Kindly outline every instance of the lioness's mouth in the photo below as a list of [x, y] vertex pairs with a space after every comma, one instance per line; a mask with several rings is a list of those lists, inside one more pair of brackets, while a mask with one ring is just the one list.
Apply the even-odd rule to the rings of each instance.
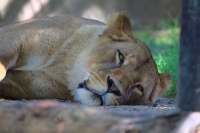
[[96, 98], [100, 99], [101, 103], [100, 105], [103, 105], [103, 101], [102, 96], [96, 93], [90, 89], [86, 86], [86, 81], [84, 81], [84, 82], [79, 84], [78, 88], [82, 88], [89, 91], [93, 92], [94, 96], [93, 97], [95, 100]]
[[86, 90], [90, 92], [91, 92], [93, 93], [89, 96], [92, 97], [93, 100], [98, 99], [99, 99], [101, 103], [99, 104], [102, 105], [104, 104], [103, 96], [108, 93], [112, 93], [117, 96], [122, 96], [121, 92], [119, 90], [115, 84], [114, 80], [109, 77], [111, 76], [108, 76], [107, 81], [107, 91], [105, 93], [101, 94], [96, 90], [97, 88], [96, 89], [92, 88], [88, 88], [87, 85], [87, 81], [85, 81], [79, 84], [78, 89], [82, 89]]
[[83, 88], [90, 91], [92, 91], [88, 89], [90, 88], [87, 88], [86, 83], [86, 82], [85, 80], [84, 82], [79, 84], [78, 88]]

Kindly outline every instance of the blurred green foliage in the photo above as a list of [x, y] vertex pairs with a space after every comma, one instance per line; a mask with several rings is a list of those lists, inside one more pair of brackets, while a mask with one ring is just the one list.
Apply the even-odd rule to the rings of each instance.
[[176, 94], [177, 82], [178, 63], [179, 53], [179, 42], [180, 28], [179, 17], [173, 18], [170, 14], [167, 21], [165, 21], [161, 22], [161, 25], [155, 28], [151, 27], [153, 26], [149, 26], [144, 30], [143, 30], [136, 32], [133, 31], [133, 35], [137, 38], [138, 38], [144, 42], [148, 45], [153, 55], [153, 57], [157, 65], [159, 74], [160, 73], [171, 73], [173, 77], [173, 81], [172, 84], [171, 89], [166, 92], [167, 93], [162, 96], [169, 96], [175, 94]]

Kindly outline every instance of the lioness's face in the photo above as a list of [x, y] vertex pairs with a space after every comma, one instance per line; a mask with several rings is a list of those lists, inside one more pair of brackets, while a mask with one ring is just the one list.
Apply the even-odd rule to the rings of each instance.
[[100, 35], [98, 39], [94, 45], [83, 53], [80, 60], [86, 60], [81, 63], [79, 62], [75, 63], [75, 68], [82, 77], [77, 84], [77, 88], [74, 93], [75, 99], [80, 102], [87, 105], [111, 105], [134, 104], [146, 104], [154, 102], [155, 98], [169, 87], [171, 80], [171, 74], [159, 74], [155, 63], [152, 58], [152, 56], [147, 46], [141, 41], [133, 37], [129, 30], [132, 29], [125, 29], [128, 27], [125, 27], [123, 33], [122, 32], [119, 38], [112, 27], [112, 26], [106, 29], [102, 35]]

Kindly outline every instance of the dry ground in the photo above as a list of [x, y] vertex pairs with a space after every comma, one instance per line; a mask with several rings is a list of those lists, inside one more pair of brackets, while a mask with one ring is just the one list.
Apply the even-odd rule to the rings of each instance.
[[182, 112], [175, 108], [176, 99], [172, 98], [158, 98], [154, 104], [150, 105], [128, 106], [105, 106], [89, 107], [83, 106], [78, 103], [73, 103], [68, 101], [48, 100], [34, 100], [30, 101], [26, 100], [15, 101], [11, 100], [0, 99], [0, 133], [14, 133], [18, 132], [23, 133], [29, 132], [31, 133], [35, 132], [40, 133], [63, 133], [68, 132], [79, 133], [80, 131], [83, 133], [106, 132], [107, 133], [132, 133], [130, 132], [139, 133], [200, 133], [199, 127], [200, 119], [200, 113], [196, 112]]
[[94, 107], [97, 108], [107, 110], [115, 111], [119, 112], [120, 111], [138, 112], [156, 112], [160, 111], [159, 112], [168, 110], [177, 108], [175, 107], [176, 101], [175, 99], [163, 98], [158, 98], [154, 104], [150, 105], [145, 105], [129, 106], [106, 106]]
[[[154, 104], [150, 105], [138, 105], [134, 106], [130, 105], [112, 106], [101, 106], [91, 107], [93, 108], [101, 110], [106, 110], [116, 112], [133, 112], [137, 113], [138, 111], [138, 113], [145, 112], [162, 112], [168, 110], [175, 109], [176, 103], [176, 99], [172, 98], [158, 98], [155, 102]], [[16, 101], [10, 100], [0, 99], [0, 103], [5, 102], [31, 102], [27, 100], [25, 100]], [[77, 103], [68, 101], [58, 101], [65, 104], [75, 104], [79, 105], [81, 103]], [[31, 100], [34, 101], [43, 101], [41, 100]]]

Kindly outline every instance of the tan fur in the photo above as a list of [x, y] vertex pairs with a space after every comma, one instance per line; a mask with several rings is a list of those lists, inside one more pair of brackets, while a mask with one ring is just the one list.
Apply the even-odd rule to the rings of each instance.
[[[51, 18], [39, 18], [26, 21], [5, 26], [0, 28], [0, 97], [10, 99], [53, 99], [76, 100], [87, 105], [110, 105], [133, 104], [145, 104], [154, 102], [158, 94], [162, 93], [168, 89], [171, 83], [172, 78], [170, 74], [158, 74], [157, 67], [147, 46], [141, 41], [132, 36], [130, 22], [126, 16], [124, 11], [108, 19], [108, 26], [103, 23], [93, 20], [81, 18], [71, 15], [64, 15]], [[117, 90], [122, 94], [118, 95], [108, 92], [108, 84], [109, 78], [113, 80], [116, 87], [112, 90]], [[119, 52], [123, 54], [125, 58], [123, 64], [119, 65]], [[143, 85], [143, 92], [134, 86]], [[86, 87], [80, 86], [84, 84]]]

